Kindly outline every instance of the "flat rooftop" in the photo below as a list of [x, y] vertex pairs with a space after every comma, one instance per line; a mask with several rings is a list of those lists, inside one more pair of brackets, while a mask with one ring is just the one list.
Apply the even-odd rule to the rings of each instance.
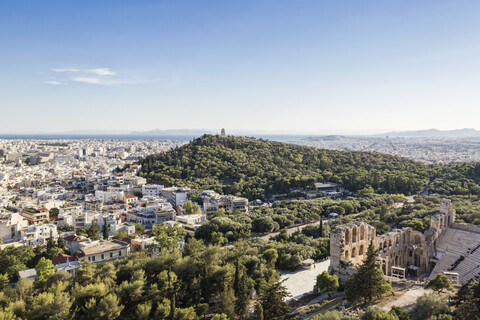
[[116, 240], [114, 241], [99, 241], [96, 243], [91, 244], [93, 245], [86, 246], [80, 249], [84, 254], [85, 256], [90, 255], [92, 255], [104, 252], [120, 250], [127, 248], [130, 245], [126, 243], [121, 241]]

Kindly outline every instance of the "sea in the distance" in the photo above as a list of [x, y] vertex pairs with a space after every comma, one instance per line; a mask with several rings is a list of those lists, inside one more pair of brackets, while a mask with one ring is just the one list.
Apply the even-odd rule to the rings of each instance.
[[[85, 139], [108, 140], [165, 140], [188, 141], [198, 138], [201, 135], [134, 135], [130, 134], [120, 135], [109, 135], [93, 134], [89, 135], [83, 134], [71, 134], [73, 135], [65, 134], [0, 134], [0, 139], [24, 139], [47, 140], [72, 139]], [[307, 138], [309, 135], [257, 135], [256, 134], [247, 136], [281, 142], [296, 141]]]

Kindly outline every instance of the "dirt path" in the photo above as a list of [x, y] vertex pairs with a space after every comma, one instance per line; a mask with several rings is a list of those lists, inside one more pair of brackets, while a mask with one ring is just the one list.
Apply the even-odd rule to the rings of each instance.
[[423, 286], [414, 286], [402, 295], [395, 299], [384, 304], [380, 303], [378, 306], [386, 311], [390, 311], [392, 306], [400, 306], [405, 308], [410, 311], [414, 305], [418, 297], [422, 296], [423, 294], [429, 292], [433, 292], [430, 290], [425, 290]]

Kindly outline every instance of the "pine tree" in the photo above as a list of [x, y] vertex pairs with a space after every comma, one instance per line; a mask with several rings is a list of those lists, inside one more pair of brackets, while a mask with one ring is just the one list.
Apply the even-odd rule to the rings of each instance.
[[65, 250], [66, 245], [65, 240], [61, 234], [60, 232], [57, 240], [57, 246], [63, 250]]
[[231, 288], [228, 284], [224, 284], [223, 292], [221, 294], [221, 304], [219, 310], [218, 308], [218, 312], [223, 313], [227, 315], [229, 319], [233, 319], [235, 316], [235, 297], [233, 288]]
[[439, 273], [438, 273], [435, 278], [430, 280], [425, 287], [425, 289], [431, 289], [439, 294], [445, 289], [449, 291], [454, 291], [454, 289], [451, 282], [449, 278], [443, 274]]
[[53, 233], [51, 229], [50, 231], [50, 236], [47, 241], [47, 250], [49, 250], [55, 246], [55, 243], [53, 237]]
[[171, 271], [169, 271], [168, 274], [169, 292], [170, 306], [170, 310], [169, 319], [171, 320], [175, 320], [176, 314], [176, 291], [177, 287], [176, 286], [176, 282], [173, 282], [171, 278]]
[[255, 306], [254, 317], [255, 320], [264, 320], [263, 313], [263, 308], [261, 303], [259, 302], [257, 302]]
[[209, 281], [207, 273], [207, 269], [206, 264], [203, 264], [202, 272], [201, 275], [200, 286], [201, 294], [204, 300], [204, 301], [208, 302], [210, 297], [210, 290]]
[[55, 271], [55, 267], [52, 263], [51, 260], [47, 259], [44, 257], [42, 257], [37, 264], [35, 268], [37, 273], [37, 279], [38, 281], [42, 281], [46, 279], [49, 275], [54, 273]]
[[91, 226], [87, 228], [86, 232], [88, 236], [91, 240], [95, 240], [100, 232], [100, 228], [96, 219], [95, 218], [92, 222]]
[[250, 303], [249, 295], [249, 291], [247, 281], [247, 275], [246, 275], [244, 270], [242, 268], [241, 273], [243, 273], [239, 277], [239, 281], [236, 296], [237, 300], [235, 302], [235, 310], [237, 315], [243, 320], [248, 311], [249, 301]]
[[262, 293], [260, 301], [261, 301], [263, 312], [263, 316], [265, 320], [279, 320], [286, 319], [291, 311], [289, 304], [285, 300], [286, 297], [290, 296], [289, 292], [283, 284], [284, 279], [283, 281], [272, 283], [267, 285]]
[[236, 296], [238, 295], [239, 287], [240, 275], [240, 271], [239, 260], [237, 259], [235, 264], [235, 268], [234, 281], [233, 288]]
[[103, 231], [103, 238], [104, 240], [108, 240], [109, 236], [107, 220], [108, 219], [104, 218]]
[[463, 285], [451, 299], [452, 303], [455, 307], [455, 311], [454, 313], [455, 319], [465, 319], [476, 320], [480, 319], [479, 315], [480, 305], [480, 281], [474, 280]]
[[379, 268], [377, 261], [377, 252], [374, 248], [371, 241], [367, 251], [367, 256], [362, 265], [358, 269], [357, 273], [347, 280], [345, 291], [347, 299], [353, 301], [363, 298], [366, 303], [370, 301], [374, 298], [378, 298], [385, 293], [392, 292], [392, 288], [387, 282], [383, 273]]

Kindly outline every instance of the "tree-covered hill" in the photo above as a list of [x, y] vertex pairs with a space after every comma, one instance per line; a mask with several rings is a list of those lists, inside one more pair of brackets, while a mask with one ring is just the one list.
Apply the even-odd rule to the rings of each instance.
[[245, 196], [251, 199], [260, 198], [277, 193], [287, 193], [291, 187], [312, 187], [315, 182], [327, 180], [342, 183], [348, 189], [354, 191], [370, 186], [379, 192], [412, 194], [423, 190], [438, 172], [437, 168], [404, 158], [369, 152], [349, 152], [329, 150], [319, 150], [314, 148], [246, 137], [204, 135], [188, 144], [161, 154], [149, 156], [141, 160], [142, 168], [141, 176], [148, 178], [149, 182], [162, 183], [167, 186], [174, 185], [216, 190], [220, 192]]

